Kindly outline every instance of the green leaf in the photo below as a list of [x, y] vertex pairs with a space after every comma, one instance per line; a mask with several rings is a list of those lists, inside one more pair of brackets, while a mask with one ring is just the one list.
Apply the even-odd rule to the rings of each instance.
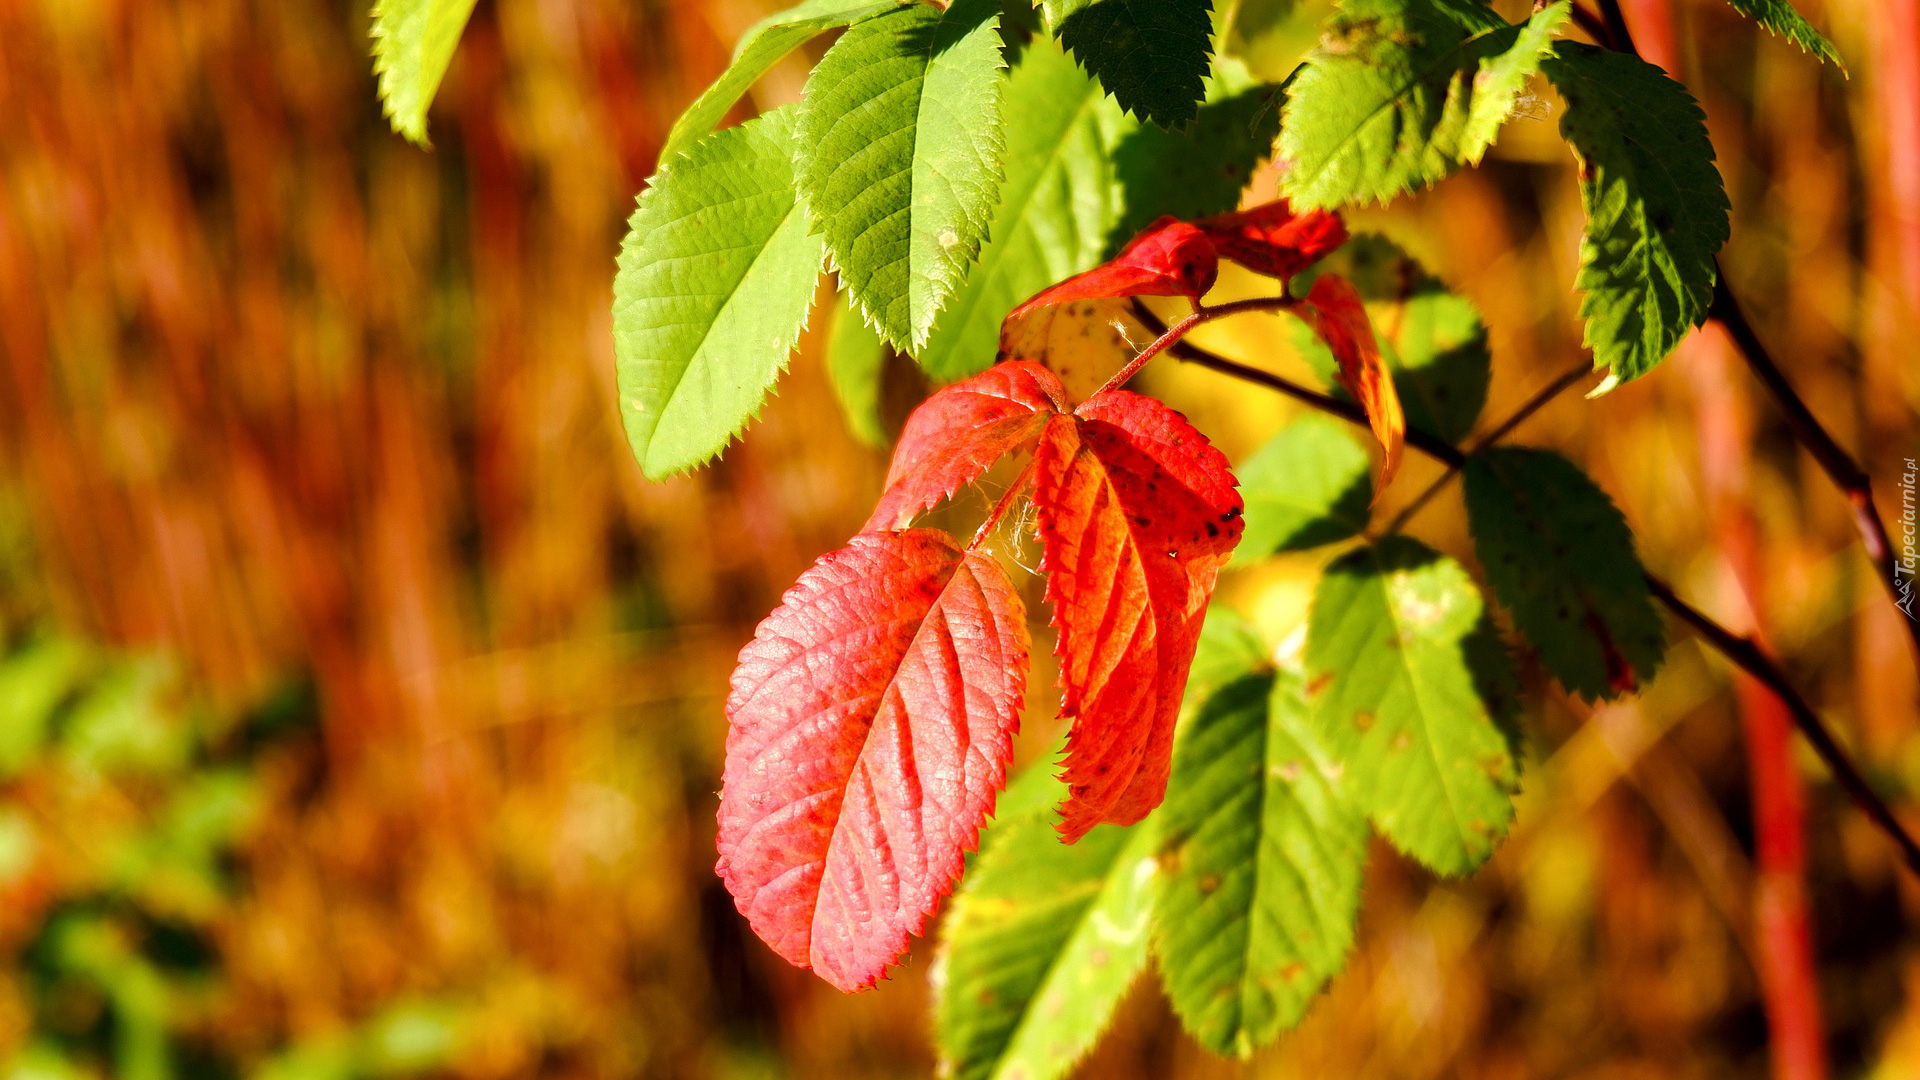
[[[1189, 713], [1225, 684], [1247, 675], [1270, 670], [1273, 666], [1269, 649], [1257, 630], [1245, 617], [1216, 602], [1209, 607], [1203, 621], [1199, 642], [1183, 699], [1183, 712]], [[1176, 741], [1181, 737], [1177, 730]]]
[[1350, 538], [1365, 529], [1373, 496], [1368, 454], [1341, 423], [1312, 414], [1295, 420], [1235, 469], [1245, 506], [1245, 533], [1233, 557], [1236, 563], [1250, 562], [1277, 553], [1304, 550]]
[[1543, 69], [1567, 102], [1560, 129], [1581, 163], [1581, 192], [1587, 219], [1576, 286], [1584, 291], [1585, 340], [1599, 365], [1612, 370], [1603, 390], [1651, 371], [1706, 314], [1717, 273], [1713, 257], [1729, 237], [1729, 207], [1700, 108], [1683, 85], [1638, 57], [1570, 43], [1559, 43]]
[[729, 67], [675, 122], [660, 155], [662, 162], [686, 150], [716, 127], [743, 92], [790, 52], [819, 33], [858, 22], [898, 7], [903, 0], [811, 0], [763, 19], [746, 31]]
[[935, 318], [961, 286], [987, 232], [1002, 182], [1002, 65], [997, 0], [957, 0], [947, 9], [912, 4], [853, 26], [830, 48], [807, 82], [799, 129], [799, 184], [813, 220], [854, 302], [885, 339], [915, 354], [926, 342]]
[[1194, 120], [1212, 55], [1211, 0], [1041, 0], [1047, 24], [1086, 69], [1095, 76], [1123, 109], [1167, 129]]
[[1348, 806], [1329, 778], [1329, 759], [1317, 742], [1298, 670], [1247, 676], [1221, 687], [1196, 713], [1175, 759], [1166, 800], [1158, 811], [1160, 864], [1173, 868], [1160, 878], [1154, 902], [1154, 948], [1168, 995], [1187, 1030], [1208, 1050], [1245, 1057], [1297, 1022], [1352, 951], [1368, 837], [1365, 818]]
[[1481, 597], [1460, 565], [1411, 539], [1396, 535], [1330, 563], [1316, 592], [1309, 620], [1306, 655], [1315, 728], [1332, 759], [1344, 764], [1346, 791], [1396, 847], [1443, 874], [1464, 874], [1485, 860], [1510, 823], [1518, 773], [1508, 724], [1514, 700], [1512, 665], [1486, 618]]
[[1136, 126], [1103, 98], [1098, 85], [1052, 44], [1037, 39], [1029, 45], [1007, 84], [1011, 108], [1006, 119], [1006, 174], [988, 242], [962, 288], [939, 317], [918, 361], [933, 378], [951, 382], [983, 370], [994, 361], [1002, 319], [1016, 306], [1048, 285], [1095, 266], [1102, 258], [1107, 235], [1120, 211], [1112, 160], [1119, 138]]
[[1051, 823], [1051, 809], [1066, 796], [1065, 787], [1044, 767], [1029, 768], [1008, 790], [1001, 803], [1030, 808], [1017, 816], [1006, 812], [984, 835], [982, 852], [968, 871], [945, 925], [938, 964], [936, 1021], [943, 1075], [960, 1080], [1053, 1080], [1066, 1074], [1098, 1037], [1133, 979], [1145, 965], [1153, 878], [1152, 831], [1147, 824], [1128, 829], [1100, 825], [1074, 845], [1061, 845]]
[[1254, 170], [1270, 156], [1280, 126], [1281, 88], [1266, 84], [1238, 87], [1222, 73], [1214, 77], [1211, 97], [1188, 128], [1172, 133], [1149, 126], [1139, 126], [1121, 140], [1114, 154], [1114, 169], [1123, 190], [1124, 213], [1108, 234], [1106, 255], [1111, 256], [1151, 221], [1165, 214], [1189, 221], [1236, 209]]
[[64, 702], [80, 688], [90, 661], [87, 651], [69, 638], [50, 636], [32, 641], [19, 651], [0, 659], [0, 717], [6, 718], [0, 726], [0, 779], [10, 779], [28, 768], [42, 752], [54, 726], [54, 716]]
[[1747, 17], [1753, 19], [1775, 36], [1784, 38], [1808, 53], [1839, 68], [1844, 73], [1846, 68], [1835, 46], [1815, 28], [1786, 0], [1729, 0], [1730, 5]]
[[1522, 26], [1508, 25], [1478, 0], [1346, 0], [1328, 23], [1320, 45], [1290, 83], [1279, 153], [1292, 164], [1282, 183], [1284, 193], [1301, 209], [1325, 208], [1348, 202], [1382, 201], [1436, 182], [1463, 164], [1476, 163], [1491, 144], [1553, 36], [1570, 14], [1567, 0], [1540, 10]]
[[384, 109], [394, 130], [418, 145], [426, 146], [426, 113], [451, 60], [461, 34], [475, 4], [475, 0], [376, 0], [373, 12], [374, 68]]
[[1499, 53], [1482, 59], [1475, 74], [1470, 107], [1462, 137], [1465, 160], [1477, 161], [1494, 142], [1500, 129], [1512, 114], [1519, 97], [1539, 70], [1541, 62], [1561, 30], [1571, 17], [1571, 0], [1559, 0], [1532, 14], [1522, 26], [1512, 45]]
[[833, 311], [826, 349], [828, 375], [849, 429], [860, 442], [873, 447], [885, 447], [887, 436], [880, 414], [881, 389], [888, 352], [887, 346], [853, 311], [844, 294], [839, 294]]
[[[1448, 442], [1460, 442], [1472, 429], [1486, 401], [1491, 371], [1487, 332], [1472, 301], [1452, 291], [1394, 244], [1379, 236], [1362, 234], [1295, 280], [1293, 291], [1302, 296], [1320, 272], [1335, 272], [1352, 281], [1365, 300], [1381, 352], [1390, 369], [1410, 428], [1429, 432]], [[1291, 331], [1296, 348], [1330, 384], [1338, 364], [1325, 345], [1303, 321], [1292, 320]]]
[[807, 233], [804, 213], [793, 193], [791, 159], [796, 112], [789, 106], [709, 137], [661, 169], [640, 198], [623, 246], [614, 287], [614, 325], [618, 403], [632, 450], [648, 478], [659, 479], [710, 460], [753, 418], [803, 330], [821, 263], [821, 241]]
[[1649, 679], [1662, 661], [1666, 639], [1627, 523], [1609, 498], [1578, 466], [1553, 452], [1528, 448], [1494, 448], [1474, 457], [1465, 469], [1465, 494], [1471, 528], [1488, 583], [1535, 647], [1543, 664], [1568, 689], [1592, 699], [1616, 697]]

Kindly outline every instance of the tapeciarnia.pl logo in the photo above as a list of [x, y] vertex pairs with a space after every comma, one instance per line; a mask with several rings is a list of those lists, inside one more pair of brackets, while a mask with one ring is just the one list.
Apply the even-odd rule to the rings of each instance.
[[1897, 604], [1910, 618], [1914, 618], [1916, 555], [1916, 503], [1915, 486], [1917, 469], [1915, 459], [1907, 457], [1901, 480], [1902, 506], [1901, 522], [1902, 550], [1895, 567], [1895, 584], [1900, 596]]

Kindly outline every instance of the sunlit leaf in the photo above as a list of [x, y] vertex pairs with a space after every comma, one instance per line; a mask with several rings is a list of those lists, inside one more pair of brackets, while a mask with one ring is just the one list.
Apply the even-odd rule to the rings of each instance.
[[1245, 533], [1234, 560], [1240, 562], [1284, 552], [1304, 550], [1350, 538], [1366, 528], [1372, 496], [1368, 456], [1343, 424], [1329, 418], [1310, 415], [1295, 419], [1235, 470], [1245, 504]]
[[[1351, 281], [1364, 300], [1379, 349], [1392, 374], [1408, 427], [1428, 432], [1447, 442], [1458, 443], [1472, 431], [1487, 397], [1492, 372], [1486, 329], [1472, 301], [1450, 289], [1394, 244], [1376, 235], [1361, 235], [1353, 239], [1321, 263], [1304, 271], [1295, 288], [1324, 272], [1338, 273]], [[1292, 337], [1306, 360], [1330, 380], [1338, 369], [1332, 353], [1302, 324]]]
[[978, 478], [997, 460], [1037, 437], [1045, 424], [1068, 406], [1059, 379], [1038, 364], [1010, 363], [996, 366], [978, 376], [933, 394], [910, 415], [894, 452], [884, 492], [867, 524], [869, 530], [896, 528]]
[[1330, 563], [1312, 601], [1306, 649], [1307, 691], [1319, 740], [1344, 769], [1344, 790], [1394, 845], [1442, 874], [1462, 874], [1483, 863], [1511, 822], [1518, 769], [1507, 729], [1515, 699], [1510, 659], [1492, 632], [1479, 594], [1461, 566], [1408, 537], [1390, 536]]
[[1302, 313], [1337, 360], [1339, 382], [1365, 410], [1371, 429], [1385, 452], [1378, 487], [1383, 491], [1397, 472], [1406, 425], [1395, 385], [1379, 352], [1365, 305], [1351, 283], [1333, 274], [1319, 276], [1302, 303]]
[[1585, 339], [1598, 365], [1610, 369], [1610, 383], [1627, 381], [1651, 371], [1706, 316], [1716, 275], [1715, 254], [1729, 237], [1729, 206], [1701, 110], [1685, 87], [1638, 57], [1562, 42], [1543, 67], [1567, 103], [1560, 128], [1581, 163], [1581, 192], [1587, 218], [1576, 285], [1586, 293], [1580, 312], [1586, 319]]
[[1063, 770], [1072, 795], [1063, 809], [1062, 836], [1072, 842], [1098, 823], [1132, 824], [1158, 804], [1165, 790], [1174, 726], [1214, 579], [1240, 537], [1242, 506], [1225, 458], [1182, 418], [1159, 402], [1124, 391], [1110, 391], [1086, 400], [1073, 418], [1050, 421], [1038, 443], [1035, 503], [1058, 642], [1064, 717], [1072, 722]]
[[1050, 822], [1050, 810], [1066, 792], [1045, 766], [1028, 769], [1002, 800], [1038, 808], [1018, 816], [1003, 815], [987, 832], [988, 842], [956, 895], [943, 934], [936, 1024], [944, 1074], [959, 1080], [1058, 1080], [1089, 1050], [1110, 1021], [1116, 1005], [1146, 962], [1151, 891], [1155, 870], [1149, 828], [1098, 827], [1073, 846], [1062, 846]]
[[1276, 674], [1247, 675], [1222, 687], [1196, 710], [1177, 750], [1166, 801], [1153, 820], [1163, 867], [1154, 902], [1154, 949], [1169, 997], [1184, 1026], [1208, 1050], [1245, 1056], [1297, 1023], [1352, 950], [1368, 834], [1365, 817], [1349, 806], [1329, 777], [1336, 767], [1321, 747], [1310, 720], [1301, 672], [1283, 669]]
[[420, 146], [427, 143], [426, 113], [447, 70], [463, 30], [474, 7], [476, 0], [376, 0], [373, 12], [374, 65], [382, 104], [394, 130]]
[[807, 82], [796, 146], [799, 188], [852, 301], [889, 342], [915, 354], [926, 342], [936, 317], [957, 292], [981, 246], [999, 198], [1003, 145], [1001, 99], [1004, 82], [997, 0], [957, 0], [947, 8], [914, 3], [854, 25], [828, 50]]
[[917, 359], [934, 379], [956, 380], [986, 368], [995, 358], [1002, 321], [1015, 306], [1048, 286], [1099, 263], [1121, 203], [1112, 159], [1118, 139], [1136, 126], [1105, 100], [1097, 84], [1044, 38], [1029, 45], [1009, 81], [1008, 96], [1017, 106], [1006, 114], [1006, 176], [988, 240], [965, 284], [936, 321], [931, 337]]
[[1539, 9], [1524, 26], [1509, 25], [1479, 0], [1344, 0], [1325, 28], [1321, 43], [1291, 82], [1280, 139], [1280, 156], [1291, 165], [1282, 182], [1283, 193], [1304, 210], [1353, 202], [1385, 201], [1439, 181], [1458, 167], [1480, 161], [1570, 10], [1566, 0]]
[[663, 167], [641, 196], [623, 245], [613, 291], [616, 380], [620, 411], [632, 451], [648, 477], [656, 479], [697, 466], [716, 455], [753, 418], [796, 344], [811, 304], [821, 262], [821, 242], [808, 234], [803, 210], [795, 201], [791, 160], [795, 113], [790, 106], [711, 136]]
[[1004, 780], [1024, 695], [1029, 650], [1024, 610], [1006, 574], [992, 558], [962, 550], [943, 532], [912, 531], [862, 534], [806, 571], [740, 655], [726, 709], [730, 725], [719, 819], [719, 873], [757, 934], [786, 959], [848, 992], [870, 987], [900, 955], [956, 879]]
[[831, 384], [851, 432], [861, 442], [874, 447], [884, 446], [887, 438], [879, 412], [884, 370], [889, 353], [887, 346], [861, 319], [842, 295], [837, 300], [832, 315], [826, 349], [827, 368]]
[[858, 22], [898, 7], [905, 0], [808, 0], [789, 9], [768, 16], [745, 31], [729, 66], [701, 96], [691, 103], [675, 123], [659, 156], [663, 162], [686, 150], [715, 128], [742, 93], [789, 53], [819, 33]]

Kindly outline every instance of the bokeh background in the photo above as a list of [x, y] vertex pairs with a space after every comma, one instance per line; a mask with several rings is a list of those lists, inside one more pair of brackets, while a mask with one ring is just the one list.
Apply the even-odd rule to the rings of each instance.
[[[0, 0], [0, 1076], [25, 1077], [915, 1077], [933, 1073], [927, 940], [878, 992], [844, 998], [755, 941], [710, 869], [730, 659], [799, 570], [856, 529], [877, 491], [885, 456], [845, 434], [812, 334], [764, 417], [718, 466], [662, 485], [645, 483], [623, 445], [612, 400], [610, 285], [623, 222], [675, 115], [723, 66], [739, 32], [774, 5], [753, 0], [481, 0], [432, 115], [430, 152], [390, 134], [375, 103], [363, 0]], [[1440, 883], [1376, 843], [1356, 958], [1300, 1030], [1247, 1064], [1209, 1059], [1182, 1035], [1147, 978], [1080, 1075], [1091, 1077], [1759, 1077], [1771, 1070], [1756, 937], [1755, 835], [1741, 730], [1765, 704], [1677, 628], [1666, 671], [1638, 702], [1590, 710], [1528, 671], [1529, 770], [1514, 837], [1475, 878]], [[1702, 98], [1735, 211], [1726, 273], [1811, 407], [1865, 462], [1893, 518], [1905, 459], [1920, 451], [1920, 15], [1913, 0], [1800, 0], [1848, 59], [1847, 77], [1756, 31], [1721, 0], [1633, 0], [1625, 5], [1639, 45]], [[1845, 504], [1797, 448], [1724, 339], [1703, 331], [1655, 375], [1591, 403], [1568, 393], [1516, 433], [1581, 460], [1623, 506], [1649, 566], [1730, 626], [1763, 632], [1890, 799], [1920, 826], [1915, 657], [1855, 543]], [[1488, 426], [1580, 358], [1574, 275], [1581, 210], [1551, 91], [1537, 87], [1485, 166], [1358, 221], [1394, 236], [1482, 306], [1495, 348]], [[1920, 1077], [1920, 889], [1802, 751], [1806, 899], [1826, 1059], [1836, 1077]], [[1237, 457], [1252, 451], [1296, 406], [1177, 367], [1146, 380]], [[1280, 79], [1311, 43], [1323, 5], [1245, 0], [1231, 40], [1261, 74]], [[1279, 641], [1301, 624], [1318, 558], [1231, 573], [1221, 593]], [[1258, 318], [1214, 336], [1221, 351], [1284, 367], [1289, 336]], [[1413, 519], [1415, 531], [1460, 557], [1470, 553], [1455, 489]], [[807, 69], [800, 57], [772, 71], [740, 114], [797, 98]], [[1391, 512], [1437, 473], [1414, 460], [1384, 504]], [[923, 389], [904, 365], [894, 371], [893, 422]]]

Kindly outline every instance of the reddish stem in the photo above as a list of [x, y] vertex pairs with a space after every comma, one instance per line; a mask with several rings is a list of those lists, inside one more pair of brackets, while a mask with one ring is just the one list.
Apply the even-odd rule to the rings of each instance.
[[967, 546], [969, 551], [978, 547], [999, 523], [1013, 503], [1032, 485], [1037, 469], [1037, 459], [1030, 462], [1003, 495], [983, 522]]

